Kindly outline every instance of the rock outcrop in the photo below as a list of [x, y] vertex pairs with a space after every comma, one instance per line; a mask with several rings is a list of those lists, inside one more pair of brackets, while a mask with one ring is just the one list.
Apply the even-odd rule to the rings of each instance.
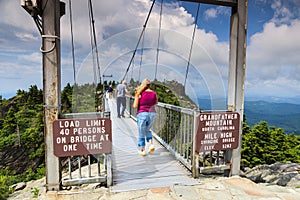
[[286, 186], [296, 188], [296, 187], [300, 187], [300, 164], [298, 163], [282, 163], [278, 162], [270, 165], [260, 165], [253, 168], [245, 168], [242, 175], [243, 176], [251, 180], [256, 183], [266, 183], [272, 185]]

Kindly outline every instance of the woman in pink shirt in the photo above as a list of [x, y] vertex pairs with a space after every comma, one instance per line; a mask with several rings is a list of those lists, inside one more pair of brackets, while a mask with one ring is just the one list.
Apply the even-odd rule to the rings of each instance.
[[138, 154], [144, 156], [146, 155], [145, 146], [146, 146], [146, 142], [148, 142], [150, 146], [149, 147], [148, 153], [152, 153], [155, 149], [153, 145], [152, 133], [150, 129], [151, 129], [156, 113], [155, 109], [155, 105], [158, 103], [158, 99], [155, 91], [151, 90], [150, 87], [150, 80], [148, 79], [144, 79], [141, 84], [137, 89], [133, 105], [134, 108], [137, 108], [137, 122], [139, 135], [138, 138]]

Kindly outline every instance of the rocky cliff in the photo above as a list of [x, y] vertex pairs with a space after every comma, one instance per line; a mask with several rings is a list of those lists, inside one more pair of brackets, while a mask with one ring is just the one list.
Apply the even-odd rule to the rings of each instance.
[[286, 186], [296, 188], [300, 188], [300, 164], [298, 163], [273, 163], [275, 164], [267, 165], [260, 165], [253, 168], [245, 168], [243, 172], [242, 171], [242, 176], [243, 176], [255, 182], [256, 183], [266, 183], [272, 185]]

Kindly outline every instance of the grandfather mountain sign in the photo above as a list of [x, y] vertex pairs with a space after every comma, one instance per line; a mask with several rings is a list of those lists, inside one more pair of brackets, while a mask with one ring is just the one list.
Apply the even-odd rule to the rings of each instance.
[[197, 117], [197, 126], [195, 142], [196, 142], [196, 151], [200, 152], [222, 150], [228, 150], [238, 148], [240, 119], [239, 113], [235, 112], [210, 112], [208, 113], [200, 113]]

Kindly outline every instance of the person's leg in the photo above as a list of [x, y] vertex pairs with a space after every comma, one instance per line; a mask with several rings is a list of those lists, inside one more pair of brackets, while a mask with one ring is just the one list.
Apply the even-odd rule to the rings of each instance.
[[149, 149], [148, 152], [150, 153], [154, 152], [155, 149], [153, 144], [153, 140], [151, 128], [152, 128], [153, 122], [155, 118], [156, 113], [154, 112], [150, 112], [149, 111], [148, 116], [147, 124], [145, 132], [146, 136], [146, 140], [150, 146], [149, 145]]
[[138, 144], [139, 154], [141, 155], [145, 155], [145, 144], [146, 146], [145, 139], [145, 134], [147, 119], [147, 113], [142, 112], [144, 113], [139, 113], [137, 116], [138, 135]]
[[145, 131], [147, 143], [148, 142], [151, 140], [152, 140], [152, 133], [150, 129], [152, 128], [153, 122], [155, 118], [155, 114], [157, 113], [154, 112], [149, 112], [148, 115], [148, 117]]
[[116, 98], [117, 108], [117, 114], [119, 118], [120, 116], [120, 108], [121, 104], [120, 97], [118, 97]]
[[124, 114], [126, 107], [126, 97], [123, 98], [122, 96], [122, 104], [121, 102], [122, 106], [121, 115], [123, 117], [125, 117]]

